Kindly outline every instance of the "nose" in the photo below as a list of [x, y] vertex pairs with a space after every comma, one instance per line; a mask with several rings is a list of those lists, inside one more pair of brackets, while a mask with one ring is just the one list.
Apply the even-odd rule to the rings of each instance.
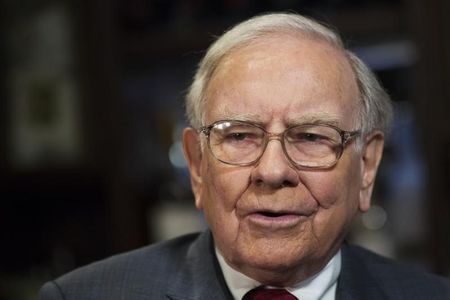
[[281, 140], [274, 138], [269, 141], [263, 154], [259, 161], [254, 167], [251, 174], [251, 179], [254, 184], [267, 186], [273, 188], [290, 187], [297, 186], [300, 181], [297, 170], [291, 164], [285, 155], [282, 147]]

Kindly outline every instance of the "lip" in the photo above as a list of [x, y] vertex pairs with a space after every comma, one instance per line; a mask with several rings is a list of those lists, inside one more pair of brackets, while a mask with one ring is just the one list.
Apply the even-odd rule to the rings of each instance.
[[263, 211], [256, 211], [248, 214], [246, 218], [250, 223], [260, 227], [275, 229], [282, 229], [296, 226], [298, 224], [303, 221], [307, 218], [305, 215], [293, 212], [285, 212]]

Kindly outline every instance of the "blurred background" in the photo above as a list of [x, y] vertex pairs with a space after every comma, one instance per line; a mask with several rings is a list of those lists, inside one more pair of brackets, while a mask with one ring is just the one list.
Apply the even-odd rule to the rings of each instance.
[[259, 13], [271, 11], [295, 11], [329, 23], [340, 31], [350, 47], [377, 73], [395, 102], [396, 121], [388, 143], [378, 179], [372, 209], [356, 221], [349, 239], [383, 254], [445, 276], [450, 275], [450, 127], [448, 113], [450, 109], [450, 3], [445, 0], [265, 0], [261, 1], [249, 0], [153, 0], [3, 0], [0, 4], [0, 199], [0, 300], [36, 299], [39, 286], [46, 280], [98, 259], [184, 233], [202, 229], [205, 225], [201, 214], [194, 210], [188, 175], [179, 143], [181, 129], [186, 126], [183, 99], [199, 59], [215, 37], [237, 22]]

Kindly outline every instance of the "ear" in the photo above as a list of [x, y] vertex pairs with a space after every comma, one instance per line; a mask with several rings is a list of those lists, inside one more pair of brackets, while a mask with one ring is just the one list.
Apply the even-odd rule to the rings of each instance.
[[191, 128], [185, 128], [183, 132], [183, 145], [184, 155], [187, 162], [190, 174], [191, 180], [191, 184], [192, 188], [195, 198], [195, 204], [198, 209], [202, 209], [203, 208], [201, 197], [203, 184], [201, 171], [202, 153], [200, 142], [199, 135], [195, 129]]
[[381, 160], [383, 151], [384, 143], [384, 134], [379, 131], [375, 131], [366, 137], [364, 144], [361, 169], [362, 173], [362, 178], [361, 186], [359, 203], [359, 207], [360, 211], [365, 212], [369, 210], [371, 201], [371, 197], [374, 184], [379, 164]]

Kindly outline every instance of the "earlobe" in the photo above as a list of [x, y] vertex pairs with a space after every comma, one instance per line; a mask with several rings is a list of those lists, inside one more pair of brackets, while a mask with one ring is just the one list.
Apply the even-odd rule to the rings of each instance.
[[375, 131], [366, 137], [364, 144], [362, 159], [362, 171], [360, 196], [359, 203], [359, 207], [360, 211], [365, 212], [369, 210], [371, 201], [372, 192], [377, 172], [382, 156], [384, 144], [384, 134], [379, 131]]
[[186, 128], [183, 132], [183, 145], [184, 155], [187, 162], [191, 178], [191, 184], [192, 188], [195, 198], [195, 204], [198, 209], [202, 209], [202, 205], [201, 194], [203, 184], [201, 171], [202, 153], [199, 136], [196, 130], [192, 128]]

